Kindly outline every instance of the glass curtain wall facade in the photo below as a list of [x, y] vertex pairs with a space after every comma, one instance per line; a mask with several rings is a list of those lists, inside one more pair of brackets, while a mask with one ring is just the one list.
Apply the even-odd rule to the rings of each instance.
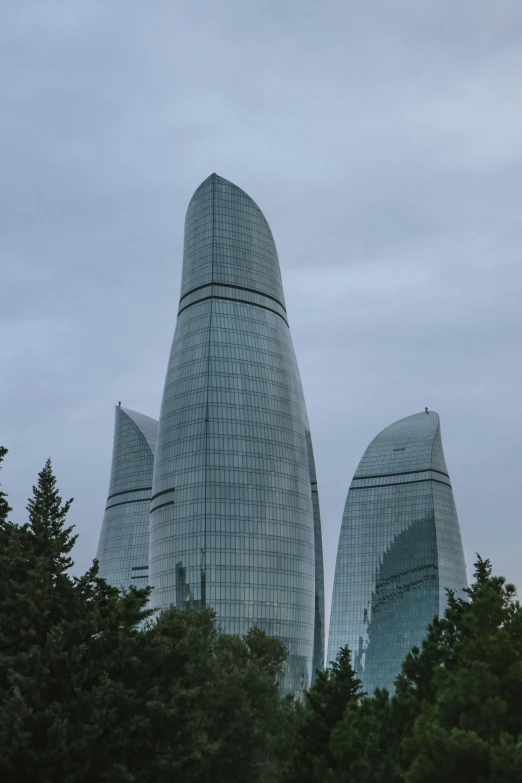
[[158, 422], [152, 418], [128, 409], [116, 407], [114, 441], [109, 492], [96, 555], [100, 565], [100, 575], [115, 587], [146, 586], [148, 582], [149, 515], [152, 485], [154, 454], [157, 436]]
[[313, 662], [311, 683], [313, 684], [317, 671], [322, 671], [324, 667], [325, 628], [324, 615], [324, 572], [321, 523], [318, 487], [314, 456], [310, 431], [306, 416], [305, 406], [303, 400], [303, 408], [306, 424], [305, 434], [307, 443], [314, 526], [315, 572], [315, 605]]
[[449, 476], [443, 452], [439, 415], [434, 412], [424, 412], [402, 419], [383, 430], [369, 445], [354, 475], [347, 497], [342, 523], [336, 563], [328, 648], [328, 661], [334, 660], [340, 648], [348, 644], [352, 652], [354, 667], [366, 691], [370, 693], [377, 687], [384, 687], [391, 691], [404, 659], [413, 646], [420, 646], [428, 626], [435, 616], [445, 613], [447, 587], [461, 597], [467, 582], [460, 529]]
[[324, 598], [319, 507], [312, 449], [300, 378], [290, 334], [277, 253], [269, 225], [254, 201], [237, 186], [214, 174], [202, 183], [190, 201], [186, 218], [181, 296], [161, 407], [151, 503], [149, 560], [153, 607], [211, 605], [216, 611], [218, 621], [227, 633], [245, 634], [253, 624], [284, 641], [289, 650], [283, 690], [297, 693], [310, 685], [314, 665], [322, 665], [324, 630]]

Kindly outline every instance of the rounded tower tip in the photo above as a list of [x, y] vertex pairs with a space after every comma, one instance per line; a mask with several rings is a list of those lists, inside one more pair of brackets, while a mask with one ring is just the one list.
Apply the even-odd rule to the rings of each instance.
[[[269, 225], [260, 208], [249, 195], [238, 186], [214, 172], [201, 183], [192, 196], [186, 214], [181, 300], [194, 291], [201, 291], [205, 286], [218, 285], [223, 287], [220, 292], [224, 297], [236, 296], [235, 292], [245, 290], [264, 296], [280, 305], [285, 314], [286, 308], [276, 247]], [[219, 292], [213, 291], [207, 295], [217, 296]]]

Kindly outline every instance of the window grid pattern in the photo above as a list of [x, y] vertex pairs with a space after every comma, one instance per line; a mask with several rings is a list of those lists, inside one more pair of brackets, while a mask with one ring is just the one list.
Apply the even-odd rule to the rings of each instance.
[[116, 407], [114, 441], [109, 492], [96, 555], [100, 564], [100, 576], [118, 588], [126, 588], [132, 585], [143, 588], [148, 582], [149, 513], [153, 472], [153, 463], [157, 434], [158, 422], [147, 416], [125, 408]]
[[467, 583], [460, 529], [450, 481], [443, 452], [438, 413], [416, 414], [393, 424], [381, 432], [368, 447], [354, 475], [346, 500], [337, 555], [327, 659], [333, 661], [340, 647], [348, 644], [352, 652], [354, 665], [366, 691], [370, 693], [378, 686], [393, 690], [393, 684], [405, 657], [412, 647], [420, 645], [430, 622], [445, 610], [448, 588], [462, 596]]
[[322, 538], [318, 486], [313, 449], [310, 430], [308, 426], [306, 432], [312, 500], [314, 524], [315, 572], [315, 612], [314, 645], [312, 679], [313, 684], [317, 671], [322, 671], [324, 667], [325, 628], [324, 617], [324, 572]]
[[[257, 206], [242, 190], [213, 174], [195, 192], [187, 211], [181, 300], [163, 394], [153, 480], [150, 531], [150, 567], [153, 607], [211, 604], [224, 631], [244, 635], [253, 624], [284, 641], [290, 651], [283, 684], [284, 691], [298, 693], [310, 685], [315, 660], [314, 643], [316, 625], [324, 624], [322, 572], [316, 565], [316, 544], [320, 537], [319, 504], [313, 501], [311, 471], [313, 456], [301, 383], [287, 321], [277, 253], [268, 224]], [[317, 572], [322, 582], [316, 589]]]

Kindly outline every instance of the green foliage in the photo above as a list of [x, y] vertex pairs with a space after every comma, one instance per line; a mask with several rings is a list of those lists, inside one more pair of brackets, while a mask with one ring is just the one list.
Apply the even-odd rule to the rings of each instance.
[[[281, 702], [275, 678], [271, 672], [277, 665], [266, 656], [272, 641], [259, 631], [255, 632], [256, 650], [252, 651], [253, 634], [246, 640], [222, 634], [216, 626], [212, 609], [185, 611], [172, 608], [160, 614], [157, 622], [147, 632], [147, 649], [137, 690], [140, 709], [147, 716], [146, 726], [135, 739], [128, 759], [130, 768], [141, 783], [160, 783], [173, 780], [225, 782], [227, 781], [278, 781], [281, 752], [290, 718]], [[282, 645], [273, 645], [276, 661], [281, 662]], [[261, 649], [264, 665], [260, 666], [257, 659]]]
[[70, 509], [73, 499], [68, 500], [62, 507], [62, 500], [56, 486], [56, 480], [52, 470], [51, 460], [47, 459], [43, 470], [39, 473], [37, 486], [33, 486], [33, 497], [29, 499], [27, 509], [29, 516], [29, 528], [33, 538], [33, 546], [35, 554], [45, 560], [55, 576], [61, 575], [73, 565], [72, 559], [68, 555], [74, 546], [78, 536], [72, 536], [73, 527], [64, 527], [67, 515]]
[[[352, 667], [350, 651], [344, 647], [300, 703], [281, 698], [277, 682], [284, 668], [286, 650], [280, 642], [254, 627], [244, 638], [226, 635], [216, 626], [214, 611], [167, 609], [152, 621], [147, 607], [150, 589], [119, 591], [99, 578], [97, 562], [82, 577], [73, 577], [71, 554], [76, 538], [66, 520], [72, 501], [62, 502], [49, 460], [40, 474], [28, 506], [28, 523], [19, 526], [10, 521], [6, 495], [0, 492], [0, 778], [15, 783], [189, 783], [511, 783], [522, 781], [522, 614], [513, 585], [493, 575], [490, 562], [477, 557], [474, 580], [464, 600], [449, 595], [447, 612], [430, 626], [421, 649], [414, 649], [406, 658], [393, 695], [377, 690], [371, 697], [363, 693]], [[0, 463], [7, 451], [0, 448]]]
[[[98, 578], [96, 564], [81, 578], [73, 578], [67, 572], [73, 562], [69, 555], [75, 540], [65, 522], [71, 501], [62, 505], [49, 460], [40, 475], [28, 505], [29, 523], [19, 526], [5, 520], [0, 523], [0, 772], [9, 780], [49, 782], [103, 779], [102, 774], [109, 764], [112, 751], [110, 743], [118, 732], [117, 718], [132, 700], [133, 692], [121, 674], [139, 642], [135, 626], [148, 615], [144, 608], [149, 592], [132, 590], [123, 595]], [[139, 667], [135, 666], [135, 676], [139, 675]]]
[[300, 724], [299, 737], [294, 757], [292, 770], [287, 778], [294, 782], [311, 783], [330, 779], [330, 770], [334, 765], [331, 750], [331, 736], [341, 721], [346, 710], [357, 707], [361, 695], [360, 682], [356, 677], [351, 664], [351, 655], [348, 647], [340, 649], [336, 659], [329, 669], [318, 673], [314, 684], [306, 695], [304, 704], [298, 710]]
[[[430, 629], [427, 640], [439, 655], [439, 660], [425, 676], [430, 698], [423, 701], [410, 738], [405, 738], [403, 745], [409, 764], [406, 780], [410, 783], [452, 782], [467, 783], [522, 780], [522, 615], [513, 584], [506, 584], [505, 578], [492, 576], [490, 561], [478, 557], [475, 569], [475, 581], [468, 591], [469, 601], [456, 600], [452, 595], [445, 618], [439, 622], [436, 629]], [[404, 672], [407, 682], [412, 683], [422, 669], [423, 650], [417, 658], [406, 660]]]
[[[0, 523], [7, 521], [8, 513], [12, 510], [8, 503], [6, 499], [6, 494], [2, 491], [0, 491]], [[0, 447], [0, 466], [3, 461], [8, 451], [5, 447]]]
[[372, 698], [363, 697], [359, 703], [351, 702], [345, 711], [342, 720], [332, 734], [330, 748], [332, 760], [330, 769], [336, 773], [331, 775], [331, 780], [356, 781], [360, 783], [389, 783], [401, 779], [396, 761], [396, 738], [389, 695], [386, 690], [377, 690]]
[[493, 576], [490, 562], [478, 557], [473, 582], [464, 600], [450, 594], [445, 616], [434, 621], [429, 629], [421, 650], [415, 649], [406, 658], [393, 696], [377, 691], [373, 697], [347, 703], [342, 721], [332, 734], [330, 744], [329, 775], [324, 780], [383, 783], [514, 783], [522, 779], [522, 615], [513, 585], [506, 584], [503, 578]]
[[97, 562], [81, 577], [70, 576], [71, 554], [76, 538], [66, 520], [72, 500], [62, 504], [49, 460], [40, 474], [28, 504], [29, 522], [20, 526], [7, 521], [8, 505], [0, 495], [0, 565], [0, 778], [19, 783], [156, 783], [177, 780], [212, 783], [243, 781], [278, 781], [288, 752], [294, 717], [293, 704], [281, 700], [276, 680], [287, 654], [282, 644], [253, 628], [245, 639], [225, 635], [217, 628], [212, 610], [182, 612], [174, 608], [162, 613], [154, 624], [146, 619], [149, 589], [118, 591], [99, 578]]

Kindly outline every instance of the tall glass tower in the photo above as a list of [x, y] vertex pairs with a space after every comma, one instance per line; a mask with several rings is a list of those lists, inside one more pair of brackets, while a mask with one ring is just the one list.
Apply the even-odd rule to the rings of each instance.
[[100, 565], [100, 576], [116, 587], [143, 586], [148, 584], [149, 511], [151, 495], [154, 454], [157, 436], [158, 422], [152, 418], [128, 409], [116, 407], [114, 441], [109, 492], [96, 555]]
[[366, 449], [352, 480], [346, 501], [337, 555], [329, 635], [328, 660], [334, 660], [340, 647], [348, 645], [352, 652], [354, 666], [365, 690], [371, 693], [377, 687], [384, 687], [391, 691], [402, 662], [413, 646], [420, 646], [433, 617], [444, 614], [448, 587], [460, 596], [467, 583], [460, 529], [451, 486], [442, 446], [439, 415], [434, 412], [424, 412], [402, 419], [383, 430]]
[[322, 551], [318, 496], [310, 434], [299, 374], [290, 334], [277, 253], [268, 223], [253, 200], [235, 185], [214, 174], [201, 184], [191, 199], [186, 216], [182, 283], [177, 322], [167, 371], [159, 423], [150, 515], [150, 577], [153, 607], [210, 605], [216, 610], [217, 619], [226, 632], [244, 635], [253, 624], [284, 641], [290, 651], [283, 686], [285, 691], [296, 693], [310, 685], [315, 667], [322, 668], [324, 636]]

